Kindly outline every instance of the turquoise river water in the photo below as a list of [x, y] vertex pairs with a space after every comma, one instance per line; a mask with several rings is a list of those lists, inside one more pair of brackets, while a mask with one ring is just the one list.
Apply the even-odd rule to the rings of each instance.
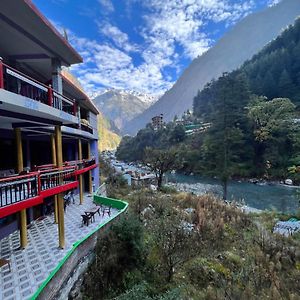
[[[257, 209], [266, 210], [274, 210], [285, 213], [295, 213], [300, 207], [299, 202], [299, 198], [297, 198], [297, 191], [300, 188], [277, 184], [255, 184], [244, 181], [230, 181], [228, 188], [228, 200], [233, 200], [240, 201], [249, 206]], [[208, 192], [213, 193], [218, 195], [222, 195], [222, 187], [219, 181], [212, 179], [204, 178], [197, 176], [190, 176], [178, 174], [168, 174], [168, 181], [178, 183], [198, 194]]]

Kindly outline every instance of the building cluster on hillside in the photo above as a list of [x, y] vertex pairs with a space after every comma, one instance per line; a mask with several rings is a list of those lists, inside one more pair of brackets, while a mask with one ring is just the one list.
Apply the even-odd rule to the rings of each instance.
[[196, 133], [201, 133], [207, 131], [207, 129], [209, 129], [211, 125], [210, 123], [200, 123], [198, 124], [194, 124], [186, 125], [184, 126], [186, 135], [192, 135]]

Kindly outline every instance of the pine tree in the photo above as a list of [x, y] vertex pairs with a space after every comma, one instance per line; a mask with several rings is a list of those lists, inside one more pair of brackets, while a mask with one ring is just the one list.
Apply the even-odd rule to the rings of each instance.
[[281, 97], [289, 97], [294, 95], [295, 93], [295, 86], [292, 81], [290, 76], [286, 69], [283, 69], [283, 70], [279, 79], [278, 88], [278, 95]]
[[204, 171], [209, 174], [219, 177], [222, 182], [223, 188], [223, 199], [227, 200], [227, 189], [228, 181], [232, 175], [236, 173], [236, 169], [240, 167], [241, 159], [246, 148], [246, 143], [245, 134], [248, 129], [246, 114], [246, 106], [250, 98], [249, 90], [243, 75], [234, 76], [234, 75], [223, 74], [218, 81], [216, 92], [216, 96], [212, 102], [214, 112], [207, 117], [206, 121], [212, 124], [210, 129], [205, 139], [202, 149], [206, 167]]

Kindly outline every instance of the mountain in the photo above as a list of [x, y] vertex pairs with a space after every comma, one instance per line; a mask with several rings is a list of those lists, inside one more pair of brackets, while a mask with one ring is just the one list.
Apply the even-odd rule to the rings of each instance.
[[229, 31], [211, 48], [205, 53], [199, 57], [193, 60], [189, 67], [183, 73], [171, 89], [166, 92], [159, 100], [141, 114], [130, 121], [124, 128], [124, 132], [131, 134], [135, 134], [138, 130], [146, 125], [150, 121], [153, 116], [163, 113], [165, 121], [170, 121], [176, 114], [180, 116], [183, 112], [192, 107], [193, 99], [199, 90], [203, 88], [205, 84], [212, 80], [217, 78], [224, 72], [229, 72], [239, 67], [265, 46], [269, 42], [279, 35], [282, 30], [294, 22], [296, 18], [300, 13], [300, 0], [283, 0], [278, 4], [256, 13], [249, 15], [239, 22]]
[[[238, 69], [228, 74], [229, 77], [238, 80], [238, 78], [244, 78], [251, 92], [259, 96], [265, 96], [270, 100], [276, 98], [289, 98], [296, 106], [299, 112], [300, 108], [300, 92], [299, 88], [300, 82], [300, 18], [298, 18], [293, 26], [291, 25], [274, 40], [266, 46], [257, 54], [247, 61]], [[216, 95], [220, 94], [223, 77], [209, 83], [194, 99], [194, 114], [199, 117], [211, 114], [216, 105]], [[238, 101], [234, 105], [239, 106]], [[239, 100], [244, 97], [239, 96]]]
[[106, 119], [102, 113], [100, 112], [98, 116], [98, 125], [99, 141], [98, 145], [99, 151], [108, 150], [112, 150], [116, 149], [120, 142], [121, 138], [119, 135], [114, 132], [113, 131], [111, 127], [110, 121]]
[[119, 131], [122, 131], [124, 124], [131, 120], [136, 116], [140, 114], [152, 104], [156, 99], [149, 95], [140, 93], [133, 91], [129, 91], [114, 89], [110, 89], [105, 91], [101, 94], [94, 98], [93, 102], [105, 116], [107, 119], [111, 120]]

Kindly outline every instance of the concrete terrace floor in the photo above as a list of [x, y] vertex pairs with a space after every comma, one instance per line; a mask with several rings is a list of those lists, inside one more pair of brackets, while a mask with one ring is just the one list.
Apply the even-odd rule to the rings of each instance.
[[[0, 257], [6, 259], [10, 260], [11, 268], [11, 273], [7, 265], [3, 266], [0, 270], [0, 300], [12, 300], [29, 299], [71, 248], [74, 243], [84, 237], [101, 223], [110, 218], [106, 213], [103, 217], [95, 214], [95, 222], [82, 226], [82, 221], [81, 214], [95, 206], [92, 197], [85, 194], [83, 205], [79, 205], [79, 197], [75, 195], [75, 204], [71, 204], [66, 208], [65, 217], [65, 238], [66, 244], [64, 250], [58, 249], [58, 226], [54, 222], [54, 215], [48, 216], [46, 218], [32, 222], [32, 226], [28, 229], [28, 246], [23, 250], [19, 250], [19, 230], [0, 240]], [[111, 218], [118, 213], [118, 209], [111, 209]]]

